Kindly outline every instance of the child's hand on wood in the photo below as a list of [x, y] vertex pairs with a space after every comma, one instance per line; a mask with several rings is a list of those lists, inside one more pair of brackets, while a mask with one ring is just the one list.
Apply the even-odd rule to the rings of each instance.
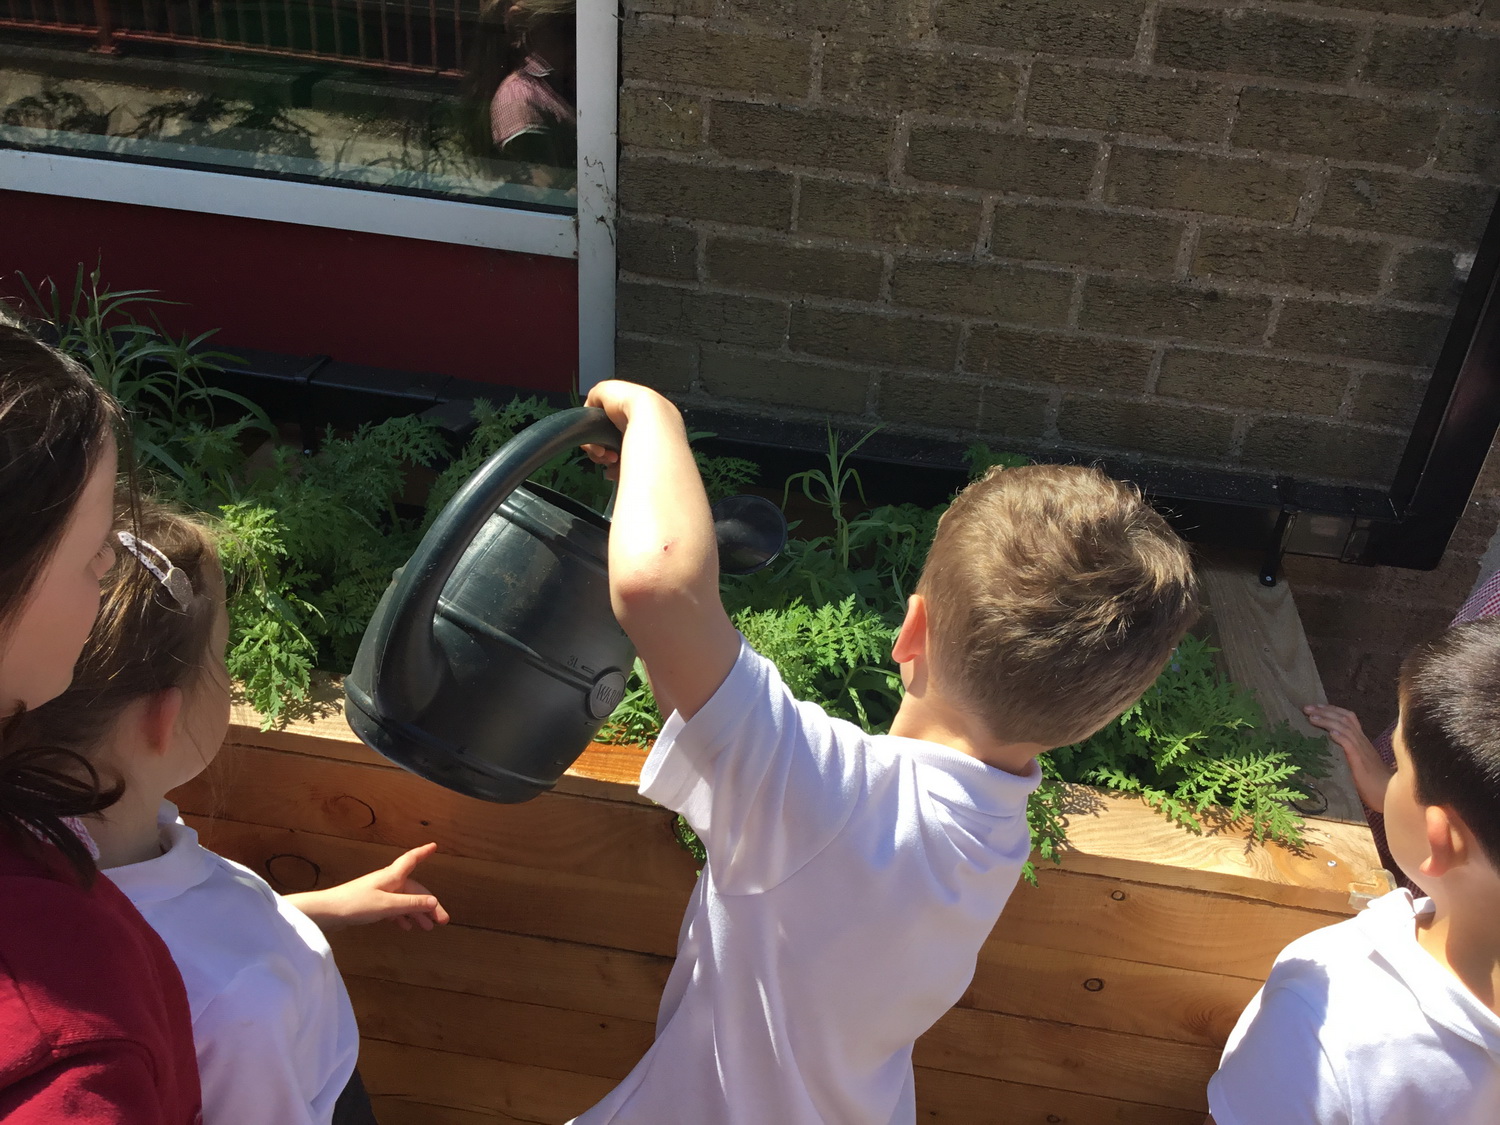
[[1380, 756], [1364, 732], [1357, 716], [1347, 709], [1325, 704], [1304, 706], [1303, 710], [1311, 724], [1325, 730], [1346, 756], [1358, 795], [1366, 807], [1375, 812], [1383, 812], [1386, 788], [1393, 771]]
[[435, 924], [447, 924], [450, 916], [435, 896], [411, 875], [416, 867], [438, 849], [436, 843], [429, 843], [404, 853], [389, 865], [361, 877], [328, 889], [294, 894], [286, 897], [326, 932], [391, 919], [404, 930], [411, 930], [414, 924], [424, 930], [432, 930]]

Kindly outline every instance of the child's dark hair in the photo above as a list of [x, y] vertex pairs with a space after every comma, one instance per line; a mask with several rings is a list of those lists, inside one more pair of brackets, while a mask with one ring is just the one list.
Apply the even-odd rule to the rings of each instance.
[[122, 546], [118, 561], [103, 583], [99, 616], [80, 657], [70, 686], [62, 695], [26, 713], [15, 724], [13, 736], [18, 743], [64, 747], [90, 758], [131, 702], [173, 688], [187, 688], [204, 668], [222, 584], [217, 551], [206, 526], [143, 498], [136, 521], [137, 548], [161, 570], [166, 566], [149, 548], [154, 547], [186, 579], [186, 604], [181, 604], [151, 567]]
[[[0, 307], [0, 645], [13, 626], [56, 549], [88, 481], [107, 449], [119, 418], [118, 407], [79, 364], [37, 340]], [[38, 744], [20, 745], [12, 738], [13, 719], [0, 732], [0, 827], [24, 847], [40, 839], [55, 845], [83, 878], [91, 877], [94, 868], [88, 849], [63, 819], [99, 811], [118, 799], [119, 787], [105, 786], [95, 771], [69, 750]]]
[[1451, 627], [1439, 636], [1418, 646], [1404, 660], [1400, 673], [1401, 735], [1414, 770], [1414, 793], [1419, 803], [1451, 807], [1469, 828], [1492, 863], [1500, 870], [1500, 618], [1489, 618]]

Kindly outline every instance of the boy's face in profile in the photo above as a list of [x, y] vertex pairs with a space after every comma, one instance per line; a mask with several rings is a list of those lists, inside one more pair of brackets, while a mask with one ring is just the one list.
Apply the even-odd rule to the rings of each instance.
[[1388, 783], [1384, 805], [1387, 839], [1393, 857], [1403, 870], [1416, 873], [1429, 855], [1426, 821], [1426, 807], [1416, 798], [1413, 766], [1404, 739], [1405, 716], [1403, 707], [1393, 739], [1396, 768]]

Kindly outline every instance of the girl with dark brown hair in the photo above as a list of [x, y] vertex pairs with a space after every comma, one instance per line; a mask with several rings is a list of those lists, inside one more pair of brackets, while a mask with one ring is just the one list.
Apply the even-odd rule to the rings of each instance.
[[120, 561], [104, 581], [102, 607], [67, 691], [19, 719], [13, 733], [17, 744], [67, 746], [121, 785], [117, 802], [84, 818], [101, 867], [164, 940], [186, 984], [206, 1120], [215, 1125], [373, 1125], [372, 1107], [355, 1072], [359, 1036], [350, 1002], [323, 931], [385, 919], [429, 929], [448, 920], [442, 906], [411, 874], [436, 845], [411, 849], [385, 868], [335, 887], [281, 897], [255, 872], [204, 848], [165, 795], [201, 774], [221, 751], [230, 723], [232, 685], [224, 662], [229, 626], [223, 577], [214, 541], [204, 525], [143, 498], [131, 532], [119, 532]]
[[117, 407], [78, 365], [35, 340], [0, 310], [0, 897], [0, 1117], [11, 1125], [69, 1122], [96, 1125], [188, 1125], [200, 1120], [198, 1081], [184, 985], [163, 943], [113, 884], [97, 875], [89, 840], [72, 819], [108, 807], [120, 793], [76, 754], [43, 743], [20, 748], [12, 734], [17, 717], [65, 691], [98, 611], [101, 581], [114, 562]]

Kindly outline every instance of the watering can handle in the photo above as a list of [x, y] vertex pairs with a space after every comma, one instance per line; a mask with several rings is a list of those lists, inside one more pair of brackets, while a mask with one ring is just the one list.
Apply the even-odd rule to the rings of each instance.
[[583, 407], [562, 411], [538, 421], [508, 442], [476, 471], [445, 506], [398, 577], [387, 614], [375, 639], [371, 694], [378, 712], [394, 722], [412, 722], [423, 712], [441, 687], [443, 660], [433, 635], [433, 622], [441, 592], [472, 539], [512, 492], [539, 468], [559, 453], [582, 444], [595, 444], [619, 450], [622, 435], [601, 408]]

